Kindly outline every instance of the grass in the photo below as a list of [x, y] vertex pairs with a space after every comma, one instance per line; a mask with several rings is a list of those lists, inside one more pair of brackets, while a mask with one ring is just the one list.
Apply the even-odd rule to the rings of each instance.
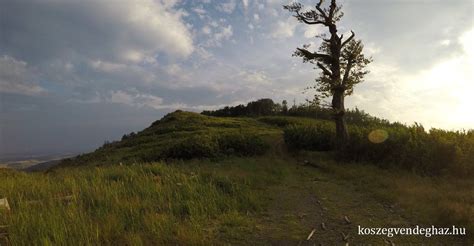
[[470, 179], [460, 179], [459, 177], [447, 176], [441, 176], [435, 177], [423, 176], [407, 171], [394, 168], [386, 169], [381, 169], [371, 164], [355, 163], [346, 163], [336, 162], [326, 154], [315, 152], [302, 152], [304, 157], [322, 166], [326, 173], [330, 173], [336, 182], [345, 183], [350, 183], [350, 185], [356, 187], [356, 192], [364, 193], [368, 193], [377, 200], [387, 205], [396, 209], [400, 209], [402, 213], [410, 218], [417, 223], [429, 226], [433, 225], [441, 227], [450, 227], [454, 225], [458, 227], [465, 227], [470, 239], [474, 241], [474, 189], [474, 181]]
[[284, 169], [280, 168], [281, 162], [255, 159], [230, 159], [223, 162], [193, 161], [189, 163], [177, 162], [170, 165], [155, 163], [136, 165], [64, 168], [45, 174], [40, 173], [28, 174], [3, 170], [0, 174], [0, 197], [8, 197], [12, 208], [11, 213], [0, 216], [0, 224], [12, 225], [9, 229], [10, 240], [13, 245], [56, 245], [129, 244], [133, 245], [164, 244], [180, 244], [207, 245], [211, 243], [222, 243], [227, 240], [240, 239], [244, 233], [249, 233], [255, 222], [252, 215], [262, 209], [263, 202], [261, 198], [265, 187], [278, 184], [285, 176]]
[[[337, 162], [331, 152], [288, 152], [283, 139], [283, 128], [300, 128], [313, 123], [330, 124], [323, 121], [294, 117], [226, 118], [204, 116], [193, 113], [177, 111], [166, 116], [141, 132], [125, 135], [121, 141], [106, 144], [95, 152], [67, 160], [59, 167], [44, 173], [25, 173], [0, 168], [0, 198], [7, 197], [12, 208], [10, 212], [0, 211], [0, 225], [8, 225], [9, 241], [14, 245], [108, 245], [119, 244], [128, 245], [171, 244], [175, 245], [274, 244], [296, 245], [302, 243], [313, 228], [319, 228], [321, 222], [326, 222], [330, 230], [323, 232], [319, 230], [311, 243], [334, 244], [340, 242], [340, 232], [352, 233], [351, 243], [371, 243], [375, 245], [383, 243], [380, 237], [357, 237], [354, 225], [358, 224], [377, 227], [384, 226], [410, 226], [414, 224], [467, 227], [468, 238], [432, 238], [429, 242], [445, 239], [447, 243], [473, 241], [474, 221], [474, 181], [462, 176], [441, 175], [428, 177], [394, 166], [380, 167], [364, 163]], [[396, 238], [401, 243], [425, 242], [423, 238]], [[318, 168], [296, 165], [304, 160], [317, 164]], [[343, 215], [349, 215], [354, 224], [348, 225], [341, 220]], [[312, 134], [317, 135], [321, 131], [315, 128]], [[308, 139], [303, 135], [294, 135], [301, 139]], [[318, 199], [321, 203], [318, 207], [314, 199]]]
[[[383, 237], [357, 236], [356, 225], [371, 226], [408, 227], [415, 224], [443, 226], [447, 225], [466, 226], [468, 233], [472, 231], [472, 181], [458, 181], [447, 178], [422, 177], [402, 170], [383, 170], [372, 165], [348, 164], [335, 163], [326, 152], [306, 152], [296, 155], [300, 159], [305, 159], [317, 164], [320, 168], [297, 166], [291, 157], [270, 155], [259, 157], [232, 157], [220, 160], [192, 160], [134, 165], [109, 165], [97, 167], [86, 166], [61, 168], [47, 173], [24, 173], [2, 169], [0, 176], [0, 197], [8, 197], [13, 211], [0, 215], [0, 224], [9, 224], [10, 241], [14, 245], [58, 245], [79, 244], [83, 245], [112, 244], [144, 245], [151, 244], [207, 245], [217, 244], [264, 245], [280, 243], [294, 245], [304, 240], [312, 228], [319, 228], [320, 222], [325, 222], [329, 229], [326, 233], [318, 229], [314, 242], [329, 244], [340, 242], [340, 231], [352, 234], [351, 242], [381, 244]], [[469, 238], [435, 237], [428, 239], [421, 237], [397, 237], [393, 239], [396, 243], [468, 242]], [[354, 222], [350, 225], [344, 224], [342, 218], [346, 214]], [[315, 197], [322, 203], [321, 207], [316, 206]], [[394, 205], [394, 211], [388, 208]]]
[[119, 141], [106, 144], [94, 152], [63, 161], [62, 165], [103, 165], [120, 163], [151, 162], [172, 159], [209, 158], [232, 156], [250, 156], [264, 153], [269, 148], [262, 139], [273, 138], [280, 136], [282, 130], [275, 126], [271, 126], [252, 118], [227, 118], [211, 117], [189, 112], [176, 111], [155, 122], [149, 127], [140, 132], [126, 135]]

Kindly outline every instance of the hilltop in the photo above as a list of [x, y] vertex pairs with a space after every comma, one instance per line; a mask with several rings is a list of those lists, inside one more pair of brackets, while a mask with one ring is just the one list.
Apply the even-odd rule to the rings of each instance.
[[149, 162], [173, 159], [212, 158], [222, 157], [231, 155], [236, 156], [252, 156], [262, 154], [269, 148], [268, 143], [271, 138], [281, 138], [282, 129], [272, 126], [253, 118], [228, 118], [212, 117], [190, 112], [177, 111], [166, 115], [161, 119], [152, 123], [151, 126], [137, 133], [125, 134], [120, 141], [107, 143], [92, 153], [83, 155], [64, 161], [61, 165], [102, 165], [124, 163]]
[[[367, 155], [358, 155], [359, 161], [351, 160], [351, 156], [338, 157], [331, 147], [332, 122], [322, 119], [288, 116], [219, 117], [188, 112], [176, 111], [165, 116], [140, 132], [127, 134], [119, 141], [108, 143], [91, 153], [68, 159], [46, 173], [27, 174], [11, 170], [0, 170], [0, 196], [9, 198], [11, 211], [7, 213], [0, 211], [0, 226], [7, 225], [6, 233], [1, 231], [0, 242], [7, 240], [13, 244], [114, 244], [142, 245], [157, 244], [201, 245], [224, 244], [251, 245], [270, 245], [356, 244], [453, 243], [467, 243], [472, 238], [474, 193], [472, 189], [473, 181], [453, 173], [424, 175], [433, 167], [413, 165], [414, 169], [391, 163], [397, 160], [389, 151], [407, 151], [402, 148], [393, 148], [405, 140], [414, 147], [413, 138], [404, 139], [405, 130], [414, 136], [437, 146], [433, 139], [441, 139], [448, 150], [451, 142], [431, 133], [424, 133], [405, 126], [375, 124], [368, 128], [385, 129], [392, 137], [380, 145], [355, 139], [356, 148], [361, 154], [371, 146]], [[368, 227], [456, 226], [467, 228], [468, 236], [434, 236], [427, 238], [420, 236], [397, 236], [393, 237], [357, 235], [357, 225]], [[351, 129], [367, 139], [368, 130], [352, 124]], [[458, 141], [463, 140], [468, 147], [467, 137], [458, 132]], [[461, 157], [471, 153], [460, 149], [455, 157]], [[386, 152], [390, 158], [382, 159], [378, 151]], [[427, 159], [421, 164], [431, 165], [431, 159]], [[305, 240], [314, 229], [313, 237]], [[447, 170], [458, 166], [446, 165]], [[375, 164], [373, 160], [386, 160]], [[420, 142], [424, 147], [427, 142]]]

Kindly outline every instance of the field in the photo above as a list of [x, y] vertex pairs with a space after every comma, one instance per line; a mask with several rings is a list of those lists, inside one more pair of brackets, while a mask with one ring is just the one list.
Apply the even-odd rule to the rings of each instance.
[[[451, 174], [429, 176], [392, 165], [383, 168], [368, 161], [340, 161], [332, 151], [305, 151], [288, 148], [283, 136], [289, 120], [294, 124], [315, 124], [317, 120], [294, 117], [234, 118], [208, 117], [191, 113], [179, 112], [167, 116], [141, 132], [125, 136], [123, 141], [108, 144], [93, 153], [74, 158], [47, 172], [29, 173], [0, 169], [0, 198], [6, 197], [10, 203], [11, 211], [0, 210], [0, 236], [0, 243], [8, 241], [13, 245], [148, 245], [152, 244], [179, 245], [223, 245], [227, 244], [250, 245], [317, 245], [370, 244], [374, 245], [414, 243], [460, 245], [472, 243], [474, 227], [474, 181]], [[415, 226], [466, 227], [467, 236], [397, 236], [393, 237], [357, 235], [357, 225], [365, 227], [410, 227]], [[184, 147], [193, 151], [177, 151]], [[314, 228], [313, 236], [306, 240]]]

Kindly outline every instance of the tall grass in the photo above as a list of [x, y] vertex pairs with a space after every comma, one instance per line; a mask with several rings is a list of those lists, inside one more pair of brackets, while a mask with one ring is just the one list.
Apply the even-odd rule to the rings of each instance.
[[450, 227], [453, 225], [466, 228], [467, 238], [462, 238], [468, 242], [474, 240], [474, 190], [472, 189], [474, 182], [472, 179], [463, 179], [448, 176], [442, 177], [422, 177], [416, 174], [401, 170], [382, 170], [372, 165], [366, 165], [365, 163], [361, 165], [326, 165], [324, 169], [330, 173], [335, 174], [337, 179], [341, 179], [350, 182], [361, 190], [369, 192], [375, 196], [378, 200], [395, 207], [395, 209], [404, 209], [404, 214], [410, 217], [417, 222], [428, 226], [435, 225], [439, 227]]
[[239, 169], [241, 175], [235, 176], [225, 172], [226, 168], [221, 166], [222, 172], [217, 172], [211, 167], [217, 163], [200, 163], [168, 165], [160, 163], [133, 165], [93, 167], [72, 167], [55, 170], [46, 174], [28, 174], [4, 170], [0, 170], [0, 197], [8, 197], [13, 211], [7, 214], [0, 214], [0, 225], [9, 225], [9, 237], [13, 245], [79, 245], [116, 244], [127, 245], [178, 244], [207, 245], [218, 242], [223, 229], [234, 234], [244, 234], [254, 223], [251, 215], [261, 209], [260, 191], [254, 188], [264, 184], [270, 185], [280, 179], [281, 173], [272, 172], [257, 160], [238, 160], [233, 165], [247, 167]]
[[[395, 125], [390, 126], [366, 127], [353, 125], [349, 126], [350, 139], [344, 151], [339, 153], [339, 157], [346, 161], [369, 162], [382, 167], [400, 167], [416, 171], [425, 174], [441, 174], [446, 172], [457, 175], [474, 175], [474, 131], [449, 131], [437, 129], [426, 130], [420, 125], [416, 124], [411, 126]], [[284, 130], [284, 134], [287, 145], [295, 149], [324, 151], [334, 149], [335, 135], [335, 128], [332, 122], [319, 121], [309, 124], [288, 125]]]

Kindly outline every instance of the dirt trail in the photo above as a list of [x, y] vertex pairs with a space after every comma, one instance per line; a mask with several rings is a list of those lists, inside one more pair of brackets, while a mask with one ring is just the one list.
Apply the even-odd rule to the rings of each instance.
[[[348, 182], [338, 179], [321, 169], [309, 166], [304, 166], [292, 160], [294, 166], [290, 174], [281, 185], [269, 188], [266, 196], [270, 203], [268, 209], [258, 217], [258, 227], [254, 234], [253, 244], [257, 245], [422, 245], [444, 245], [439, 242], [440, 238], [427, 238], [420, 236], [402, 236], [390, 238], [383, 236], [372, 236], [358, 235], [358, 225], [365, 227], [411, 227], [415, 225], [405, 218], [401, 209], [389, 204], [383, 204], [373, 198], [371, 194], [358, 190]], [[313, 235], [308, 241], [307, 238], [314, 229]]]

